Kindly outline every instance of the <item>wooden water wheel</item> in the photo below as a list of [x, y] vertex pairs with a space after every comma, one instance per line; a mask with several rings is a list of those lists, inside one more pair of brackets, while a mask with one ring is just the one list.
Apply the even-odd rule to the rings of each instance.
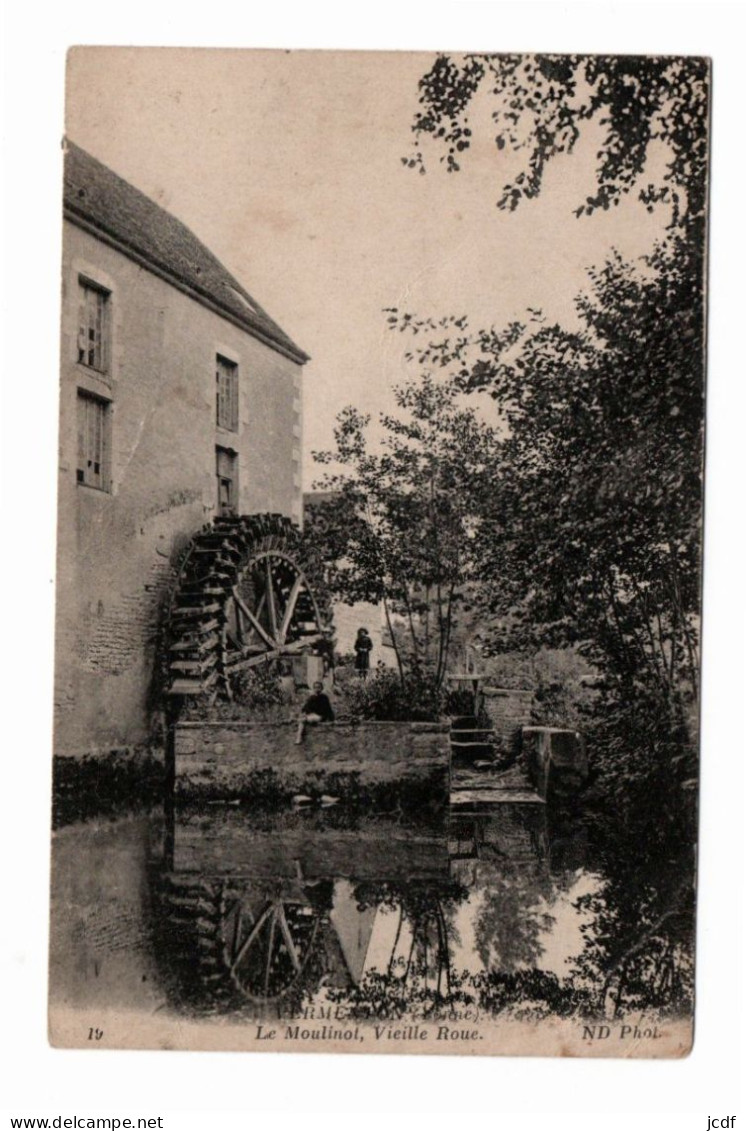
[[228, 516], [219, 517], [194, 538], [184, 557], [169, 614], [168, 687], [169, 695], [206, 697], [211, 703], [219, 697], [232, 698], [232, 683], [242, 671], [282, 657], [321, 651], [331, 635], [330, 603], [324, 598], [319, 566], [310, 554], [298, 529], [280, 515]]

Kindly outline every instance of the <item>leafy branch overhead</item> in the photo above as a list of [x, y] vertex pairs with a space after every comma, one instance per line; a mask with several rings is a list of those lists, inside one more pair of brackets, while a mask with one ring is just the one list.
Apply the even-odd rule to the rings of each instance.
[[[687, 214], [689, 222], [703, 222], [706, 192], [709, 66], [705, 58], [685, 57], [471, 54], [453, 57], [441, 53], [419, 83], [420, 109], [414, 118], [414, 153], [402, 159], [406, 166], [426, 171], [424, 139], [431, 139], [441, 150], [439, 159], [450, 172], [458, 172], [474, 138], [469, 113], [478, 94], [486, 94], [491, 109], [496, 150], [526, 154], [522, 169], [499, 191], [498, 208], [514, 210], [523, 199], [535, 198], [540, 192], [546, 167], [558, 154], [571, 154], [584, 129], [594, 122], [603, 132], [595, 171], [596, 189], [575, 207], [576, 217], [615, 205], [634, 188], [648, 210], [661, 201], [672, 205], [674, 226]], [[655, 144], [667, 147], [668, 159], [662, 184], [643, 183], [647, 161]]]

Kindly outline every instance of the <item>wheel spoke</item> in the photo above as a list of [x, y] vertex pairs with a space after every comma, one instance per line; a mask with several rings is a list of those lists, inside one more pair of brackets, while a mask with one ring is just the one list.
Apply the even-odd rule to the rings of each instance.
[[241, 650], [242, 646], [238, 639], [234, 637], [230, 631], [226, 627], [225, 635], [226, 639], [226, 643], [228, 643], [236, 650]]
[[275, 939], [278, 912], [275, 906], [270, 922], [269, 937], [266, 955], [266, 960], [264, 976], [264, 992], [265, 996], [269, 996], [269, 987], [272, 970], [272, 961]]
[[226, 670], [233, 674], [248, 668], [262, 664], [282, 656], [293, 656], [299, 653], [305, 648], [319, 642], [324, 639], [323, 633], [303, 637], [289, 644], [279, 647], [257, 651], [252, 655], [252, 649], [245, 648], [240, 658], [226, 662]]
[[271, 557], [268, 555], [265, 560], [266, 586], [266, 590], [268, 613], [270, 628], [274, 641], [278, 641], [277, 628], [277, 615], [271, 565]]
[[283, 647], [284, 654], [292, 654], [300, 652], [303, 648], [308, 647], [320, 642], [324, 639], [324, 634], [320, 632], [301, 636], [299, 639], [288, 644]]
[[226, 670], [229, 674], [233, 675], [253, 667], [261, 665], [280, 657], [282, 653], [280, 649], [266, 650], [247, 658], [242, 658], [226, 664]]
[[297, 974], [301, 969], [301, 962], [290, 931], [285, 915], [283, 906], [281, 903], [278, 910], [278, 918], [280, 927], [293, 967]]
[[272, 913], [272, 908], [268, 907], [262, 914], [254, 925], [251, 931], [241, 946], [232, 963], [231, 969], [234, 973], [245, 956], [247, 952], [257, 937], [261, 929]]
[[275, 646], [276, 642], [273, 638], [262, 626], [251, 611], [248, 608], [239, 595], [236, 588], [233, 588], [233, 595], [237, 606], [256, 631], [271, 649]]
[[304, 582], [303, 576], [299, 575], [296, 579], [289, 594], [283, 617], [279, 635], [279, 643], [284, 644], [288, 631], [290, 627], [298, 598]]
[[245, 917], [248, 916], [250, 925], [254, 923], [254, 919], [249, 912], [244, 913], [244, 909], [240, 901], [236, 900], [228, 914], [228, 918], [232, 914], [234, 918], [232, 936], [229, 951], [230, 949], [231, 962], [234, 962], [238, 950], [241, 927]]
[[255, 615], [257, 620], [261, 621], [262, 614], [264, 610], [266, 602], [266, 593], [263, 593], [261, 597], [257, 606]]

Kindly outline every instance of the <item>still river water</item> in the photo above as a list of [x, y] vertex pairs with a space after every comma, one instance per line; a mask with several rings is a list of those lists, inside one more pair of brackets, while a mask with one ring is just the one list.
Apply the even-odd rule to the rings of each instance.
[[498, 805], [490, 811], [456, 812], [418, 823], [399, 813], [359, 815], [340, 807], [264, 814], [228, 804], [167, 813], [157, 809], [94, 817], [64, 825], [54, 833], [50, 989], [51, 1006], [90, 1010], [125, 1007], [145, 1015], [197, 1018], [219, 1015], [237, 1020], [298, 1019], [303, 1025], [330, 1018], [407, 1023], [442, 1019], [458, 1024], [498, 1017], [622, 1019], [636, 1011], [652, 1018], [686, 1014], [691, 1010], [692, 926], [691, 876], [678, 855], [659, 844], [654, 852], [641, 834], [582, 813], [557, 813], [541, 805]]

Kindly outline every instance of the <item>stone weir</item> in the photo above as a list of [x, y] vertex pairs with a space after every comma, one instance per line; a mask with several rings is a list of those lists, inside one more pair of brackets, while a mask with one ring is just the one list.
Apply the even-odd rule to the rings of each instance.
[[187, 799], [256, 799], [274, 801], [301, 794], [318, 801], [326, 796], [364, 802], [406, 795], [418, 803], [425, 798], [446, 799], [449, 791], [450, 753], [448, 723], [388, 722], [342, 722], [308, 728], [301, 744], [295, 743], [297, 723], [266, 723], [237, 721], [205, 722], [178, 722], [172, 732], [172, 761], [175, 797]]

